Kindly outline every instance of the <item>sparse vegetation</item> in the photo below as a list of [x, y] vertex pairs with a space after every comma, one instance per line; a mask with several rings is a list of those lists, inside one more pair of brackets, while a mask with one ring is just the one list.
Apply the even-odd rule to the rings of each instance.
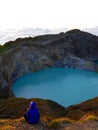
[[6, 45], [0, 46], [0, 53], [4, 52], [8, 50], [9, 50], [10, 46], [5, 44]]
[[97, 121], [98, 121], [98, 117], [94, 115], [91, 114], [87, 115], [89, 114], [85, 115], [78, 121], [82, 122], [86, 122], [90, 120]]
[[98, 121], [98, 117], [93, 115], [89, 115], [86, 119], [85, 117], [85, 121], [91, 120], [95, 120]]
[[42, 119], [42, 117], [46, 117], [48, 121], [49, 120], [51, 119], [51, 121], [54, 117], [58, 118], [56, 117], [60, 117], [64, 116], [65, 112], [65, 108], [54, 102], [49, 100], [37, 99], [32, 99], [18, 98], [10, 98], [8, 99], [1, 99], [0, 102], [0, 118], [19, 118], [23, 116], [27, 110], [29, 106], [29, 103], [33, 100], [37, 103], [38, 108], [40, 109], [41, 117]]
[[66, 109], [66, 116], [71, 119], [78, 120], [82, 118], [83, 117], [88, 114], [89, 115], [93, 115], [91, 114], [98, 116], [98, 97], [94, 98], [90, 100], [86, 101], [76, 105], [71, 106]]
[[20, 42], [22, 44], [24, 42], [32, 41], [33, 38], [29, 37], [25, 37], [27, 38], [18, 38], [14, 41], [10, 41], [5, 43], [4, 45], [0, 45], [0, 53], [2, 53], [12, 48], [13, 47], [15, 46], [13, 45], [19, 45]]
[[[23, 116], [26, 112], [29, 106], [29, 104], [32, 100], [36, 102], [38, 107], [39, 108], [41, 117], [40, 116], [41, 124], [44, 124], [46, 126], [47, 123], [47, 126], [50, 121], [51, 123], [53, 123], [50, 126], [53, 124], [53, 128], [54, 127], [56, 127], [58, 123], [59, 126], [59, 122], [56, 123], [51, 121], [55, 118], [59, 118], [63, 117], [63, 116], [65, 112], [65, 108], [54, 102], [49, 100], [37, 99], [33, 99], [17, 98], [10, 98], [8, 99], [1, 99], [0, 102], [0, 130], [1, 130], [2, 127], [3, 129], [4, 130], [14, 130], [15, 127], [18, 127], [18, 125], [21, 127], [26, 127], [27, 125], [27, 124]], [[39, 124], [40, 126], [40, 123]]]
[[36, 41], [41, 41], [39, 43], [43, 42], [44, 41], [51, 40], [49, 39], [54, 40], [57, 38], [58, 38], [58, 35], [59, 35], [59, 38], [61, 36], [65, 34], [63, 33], [59, 33], [61, 34], [52, 34], [38, 36], [32, 37], [18, 38], [14, 41], [9, 41], [4, 44], [5, 45], [0, 45], [0, 53], [2, 53], [12, 48], [17, 45], [20, 45], [26, 43], [32, 43]]
[[[34, 99], [16, 98], [11, 98], [7, 99], [1, 99], [0, 102], [0, 130], [15, 130], [17, 129], [22, 130], [26, 128], [31, 129], [31, 130], [36, 127], [39, 128], [36, 130], [43, 130], [43, 127], [54, 130], [56, 129], [63, 130], [62, 127], [62, 126], [66, 126], [66, 124], [71, 126], [73, 123], [73, 125], [78, 123], [79, 124], [87, 122], [90, 120], [91, 121], [98, 121], [98, 118], [95, 110], [95, 114], [93, 114], [94, 112], [94, 108], [96, 109], [94, 105], [92, 110], [93, 111], [88, 113], [89, 109], [90, 110], [88, 106], [88, 110], [87, 109], [87, 105], [85, 109], [85, 106], [87, 102], [88, 105], [89, 107], [89, 102], [91, 103], [93, 101], [90, 101], [84, 102], [85, 105], [83, 107], [83, 102], [82, 104], [74, 106], [74, 109], [79, 110], [77, 109], [82, 109], [82, 111], [84, 111], [86, 110], [85, 114], [80, 118], [77, 120], [76, 121], [77, 115], [76, 111], [75, 113], [74, 111], [74, 119], [70, 118], [71, 116], [68, 117], [67, 112], [65, 115], [65, 112], [67, 109], [54, 102], [49, 100], [38, 99]], [[38, 107], [40, 111], [40, 115], [41, 115], [39, 124], [38, 124], [35, 126], [33, 126], [27, 123], [26, 122], [23, 116], [27, 110], [29, 106], [29, 104], [32, 100], [36, 101]], [[70, 113], [70, 115], [71, 113], [73, 118], [73, 111], [70, 108]], [[94, 100], [97, 101], [96, 97]], [[72, 113], [71, 112], [72, 111]]]
[[59, 127], [60, 127], [60, 123], [54, 120], [55, 121], [53, 121], [49, 123], [48, 123], [46, 127], [48, 128], [55, 129]]
[[57, 128], [62, 126], [62, 123], [74, 123], [74, 120], [73, 120], [63, 117], [59, 118], [57, 118], [52, 120], [52, 121], [47, 124], [47, 128]]

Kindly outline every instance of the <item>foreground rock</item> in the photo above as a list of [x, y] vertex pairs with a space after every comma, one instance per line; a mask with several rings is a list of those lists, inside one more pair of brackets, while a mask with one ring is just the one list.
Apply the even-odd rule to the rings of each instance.
[[49, 119], [56, 118], [65, 117], [69, 118], [73, 120], [79, 120], [87, 115], [87, 116], [92, 114], [96, 116], [98, 116], [98, 97], [91, 99], [82, 103], [76, 105], [70, 106], [66, 108], [58, 104], [57, 103], [50, 100], [38, 99], [33, 99], [17, 98], [12, 98], [4, 99], [0, 100], [0, 118], [19, 118], [24, 115], [27, 110], [29, 106], [29, 104], [32, 100], [36, 102], [40, 111], [42, 117], [45, 116]]
[[7, 99], [1, 99], [0, 102], [0, 116], [1, 120], [3, 117], [3, 119], [12, 118], [10, 119], [18, 118], [22, 117], [26, 112], [30, 104], [30, 103], [32, 100], [36, 102], [38, 107], [40, 110], [41, 118], [47, 117], [46, 118], [47, 121], [49, 119], [61, 117], [65, 115], [65, 108], [62, 106], [58, 104], [57, 103], [50, 100], [37, 99], [33, 99], [17, 98], [9, 98]]
[[54, 128], [47, 128], [47, 126], [43, 125], [45, 124], [40, 123], [36, 125], [33, 125], [27, 124], [23, 118], [18, 118], [20, 119], [16, 119], [10, 120], [12, 119], [6, 120], [8, 119], [2, 120], [0, 118], [0, 130], [98, 130], [98, 121], [89, 121], [82, 123], [63, 123], [62, 126], [61, 126]]
[[[48, 129], [57, 130], [97, 130], [98, 128], [98, 97], [95, 98], [77, 105], [71, 106], [67, 108], [65, 108], [54, 102], [49, 100], [35, 99], [14, 98], [4, 99], [0, 100], [0, 130], [23, 130], [27, 129], [32, 130], [50, 130]], [[23, 116], [27, 109], [31, 100], [32, 100], [36, 101], [39, 108], [41, 117], [40, 120], [39, 124], [35, 125], [31, 125], [27, 123], [26, 122], [23, 117]]]
[[30, 38], [18, 39], [15, 41], [6, 43], [5, 45], [0, 47], [0, 94], [0, 98], [4, 98], [9, 97], [14, 95], [11, 88], [14, 82], [21, 76], [25, 74], [47, 68], [52, 67], [64, 67], [75, 68], [97, 72], [98, 70], [98, 65], [94, 62], [98, 60], [98, 37], [85, 32], [83, 32], [79, 30], [73, 30], [66, 33], [62, 33], [55, 35], [49, 35], [39, 36], [34, 38]]
[[95, 98], [94, 98], [90, 100], [83, 102], [79, 104], [68, 107], [66, 111], [66, 116], [71, 119], [76, 120], [80, 120], [78, 119], [84, 118], [89, 115], [93, 115], [98, 116], [98, 97], [97, 97]]

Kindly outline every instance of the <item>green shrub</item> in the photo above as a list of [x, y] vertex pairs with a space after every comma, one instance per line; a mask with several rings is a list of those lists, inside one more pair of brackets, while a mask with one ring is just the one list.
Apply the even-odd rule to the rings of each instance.
[[10, 47], [9, 46], [5, 44], [6, 45], [0, 46], [0, 53], [4, 52], [8, 50], [9, 50]]
[[54, 129], [55, 129], [60, 127], [60, 123], [54, 120], [55, 121], [53, 121], [48, 124], [47, 123], [47, 128]]

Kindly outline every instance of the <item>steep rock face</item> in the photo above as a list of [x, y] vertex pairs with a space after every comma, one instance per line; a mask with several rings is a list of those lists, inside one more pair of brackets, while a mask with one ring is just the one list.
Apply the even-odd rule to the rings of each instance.
[[13, 42], [5, 43], [6, 48], [8, 45], [8, 49], [0, 54], [0, 98], [8, 97], [13, 95], [11, 88], [11, 87], [16, 80], [21, 76], [27, 73], [28, 73], [40, 70], [45, 68], [52, 67], [65, 67], [76, 68], [93, 71], [97, 72], [98, 70], [98, 65], [93, 62], [94, 61], [98, 60], [98, 37], [85, 32], [83, 32], [79, 30], [73, 30], [66, 33], [62, 33], [55, 35], [48, 35], [31, 38], [19, 39]]
[[98, 59], [98, 43], [97, 45], [98, 41], [98, 37], [94, 36], [95, 35], [91, 35], [88, 33], [82, 32], [78, 30], [77, 29], [75, 33], [74, 29], [73, 31], [69, 32], [71, 31], [67, 32], [68, 37], [73, 48], [73, 53], [77, 56], [81, 58], [84, 58], [90, 60], [94, 60]]

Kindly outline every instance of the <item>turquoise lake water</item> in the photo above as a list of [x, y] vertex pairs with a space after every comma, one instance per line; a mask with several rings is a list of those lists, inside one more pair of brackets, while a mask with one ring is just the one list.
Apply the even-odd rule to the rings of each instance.
[[98, 73], [86, 71], [74, 69], [62, 68], [49, 68], [51, 69], [47, 69], [40, 71], [36, 72], [25, 75], [17, 80], [13, 86], [13, 90], [14, 94], [18, 97], [35, 98], [51, 99], [62, 105], [66, 107], [67, 106], [73, 105], [95, 97], [98, 96]]

